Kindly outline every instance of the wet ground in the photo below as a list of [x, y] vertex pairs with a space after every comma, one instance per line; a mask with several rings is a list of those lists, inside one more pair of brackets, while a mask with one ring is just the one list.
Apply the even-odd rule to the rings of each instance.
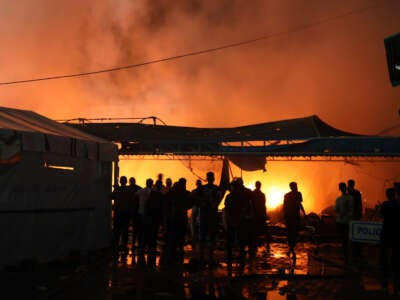
[[270, 251], [263, 247], [259, 248], [254, 266], [247, 266], [241, 274], [237, 263], [233, 268], [232, 276], [228, 276], [222, 248], [216, 253], [220, 264], [211, 269], [195, 270], [187, 264], [191, 251], [190, 246], [186, 247], [186, 264], [179, 268], [164, 270], [148, 270], [135, 264], [129, 256], [126, 261], [114, 262], [107, 251], [83, 257], [79, 256], [72, 256], [64, 260], [41, 265], [30, 262], [26, 262], [20, 266], [7, 269], [0, 273], [1, 289], [0, 299], [54, 299], [61, 300], [72, 299], [79, 300], [96, 299], [100, 300], [151, 299], [266, 299], [270, 300], [281, 299], [395, 299], [390, 288], [389, 295], [381, 290], [378, 265], [378, 250], [376, 245], [365, 244], [362, 248], [363, 259], [357, 264], [345, 264], [341, 256], [341, 250], [338, 244], [333, 242], [321, 242], [317, 243], [309, 241], [300, 242], [296, 248], [297, 258], [295, 263], [286, 255], [287, 245], [278, 239], [271, 246]]

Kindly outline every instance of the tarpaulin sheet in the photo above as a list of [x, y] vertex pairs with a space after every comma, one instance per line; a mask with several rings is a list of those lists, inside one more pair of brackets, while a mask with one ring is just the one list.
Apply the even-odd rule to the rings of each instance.
[[[47, 261], [67, 255], [72, 251], [84, 252], [109, 247], [111, 239], [111, 203], [109, 198], [111, 183], [111, 163], [77, 159], [73, 162], [74, 170], [65, 170], [48, 168], [41, 164], [43, 157], [42, 153], [31, 152], [23, 155], [20, 163], [12, 165], [0, 165], [0, 225], [2, 229], [0, 233], [0, 266], [15, 264], [25, 259], [36, 259], [40, 261]], [[59, 163], [64, 161], [63, 156], [51, 155], [46, 158], [50, 161]]]
[[101, 138], [63, 124], [57, 122], [31, 111], [10, 108], [4, 107], [0, 107], [0, 130], [12, 131], [21, 136], [21, 142], [24, 151], [45, 151], [64, 154], [75, 153], [81, 149], [75, 149], [78, 141], [86, 144], [86, 148], [89, 149], [87, 158], [92, 159], [98, 159], [110, 161], [117, 161], [117, 146], [110, 142]]
[[69, 254], [73, 251], [84, 253], [108, 247], [111, 241], [111, 202], [109, 197], [112, 184], [112, 162], [118, 159], [116, 145], [110, 142], [56, 122], [33, 112], [8, 108], [0, 107], [0, 229], [0, 267], [17, 264], [26, 259], [34, 259], [39, 261], [49, 261]]

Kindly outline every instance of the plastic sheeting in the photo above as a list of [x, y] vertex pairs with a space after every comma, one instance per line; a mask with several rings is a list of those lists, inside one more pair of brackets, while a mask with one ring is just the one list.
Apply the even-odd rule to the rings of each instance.
[[112, 185], [112, 162], [118, 159], [116, 145], [102, 139], [58, 123], [33, 112], [0, 107], [0, 261], [0, 267], [17, 264], [24, 260], [49, 261], [64, 256], [76, 251], [83, 253], [100, 249], [110, 246], [111, 238], [111, 202], [109, 197]]
[[144, 124], [138, 123], [100, 123], [68, 124], [73, 128], [78, 128], [85, 132], [98, 136], [111, 141], [132, 142], [145, 144], [148, 143], [183, 143], [198, 142], [211, 143], [250, 141], [281, 140], [301, 140], [319, 137], [342, 136], [358, 136], [357, 134], [346, 132], [335, 128], [326, 123], [314, 115], [308, 117], [277, 121], [237, 127], [225, 128], [202, 128]]
[[[110, 246], [111, 236], [111, 203], [109, 198], [111, 183], [111, 163], [86, 160], [76, 160], [73, 164], [75, 170], [55, 169], [46, 167], [40, 163], [43, 159], [43, 153], [25, 153], [22, 157], [21, 162], [16, 164], [0, 164], [0, 225], [2, 229], [0, 233], [0, 266], [16, 264], [26, 259], [34, 259], [40, 261], [46, 261], [68, 255], [73, 251], [86, 252]], [[47, 159], [60, 162], [64, 159], [55, 156]]]
[[230, 161], [243, 170], [248, 171], [252, 171], [261, 170], [266, 171], [266, 167], [265, 167], [267, 162], [265, 156], [257, 155], [229, 155], [227, 157]]
[[86, 158], [93, 159], [111, 161], [117, 160], [117, 146], [110, 142], [95, 136], [57, 122], [35, 113], [31, 111], [21, 110], [3, 107], [0, 107], [0, 143], [7, 144], [7, 140], [13, 136], [21, 141], [20, 150], [27, 151], [31, 151], [60, 153], [74, 156], [78, 152], [82, 149], [82, 143], [86, 151]]

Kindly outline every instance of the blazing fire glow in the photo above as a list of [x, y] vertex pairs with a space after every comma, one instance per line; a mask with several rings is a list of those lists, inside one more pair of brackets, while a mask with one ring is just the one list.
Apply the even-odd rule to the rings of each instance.
[[[231, 177], [242, 177], [247, 188], [254, 190], [256, 180], [261, 182], [261, 190], [265, 193], [267, 210], [271, 211], [283, 204], [284, 194], [290, 191], [289, 185], [290, 181], [296, 181], [303, 198], [303, 203], [306, 213], [314, 212], [319, 213], [324, 209], [332, 205], [339, 194], [338, 187], [339, 182], [352, 178], [356, 179], [356, 186], [363, 194], [364, 207], [373, 207], [382, 197], [385, 189], [396, 177], [386, 172], [387, 164], [366, 163], [357, 167], [344, 163], [310, 162], [291, 162], [269, 162], [267, 171], [243, 172], [231, 163]], [[132, 176], [136, 178], [139, 185], [144, 186], [147, 178], [155, 179], [159, 173], [164, 173], [164, 180], [169, 177], [174, 182], [183, 177], [187, 179], [187, 189], [192, 191], [195, 187], [195, 181], [200, 178], [205, 184], [205, 173], [212, 170], [217, 178], [215, 182], [218, 186], [220, 180], [222, 163], [220, 160], [202, 160], [198, 161], [178, 160], [158, 160], [153, 157], [143, 157], [130, 160], [120, 160], [120, 170], [119, 175]], [[393, 163], [393, 170], [399, 169], [399, 163]], [[225, 201], [222, 201], [219, 208], [223, 209]]]
[[268, 209], [273, 209], [277, 207], [283, 203], [283, 198], [285, 193], [288, 192], [287, 189], [280, 188], [276, 186], [270, 186], [267, 190], [266, 195], [267, 201], [266, 199], [266, 204]]
[[[279, 187], [278, 185], [267, 186], [262, 183], [263, 188], [261, 188], [262, 192], [266, 195], [266, 204], [267, 210], [270, 209], [274, 209], [276, 208], [283, 203], [283, 200], [284, 194], [288, 192], [288, 189], [283, 187]], [[252, 190], [254, 190], [255, 186], [254, 182], [250, 183], [246, 183], [246, 187]]]

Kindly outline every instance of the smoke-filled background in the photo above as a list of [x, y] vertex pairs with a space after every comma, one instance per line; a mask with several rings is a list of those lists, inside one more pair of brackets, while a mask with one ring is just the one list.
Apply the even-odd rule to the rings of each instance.
[[[1, 24], [0, 29], [0, 82], [5, 82], [94, 71], [136, 64], [268, 36], [256, 42], [226, 49], [140, 67], [88, 76], [0, 86], [0, 105], [31, 110], [57, 120], [81, 117], [96, 118], [157, 116], [169, 125], [213, 127], [228, 127], [307, 116], [315, 114], [334, 127], [351, 132], [374, 135], [382, 132], [393, 135], [399, 132], [387, 129], [399, 125], [400, 88], [393, 88], [389, 82], [383, 39], [400, 31], [400, 2], [395, 0], [340, 0], [336, 1], [302, 0], [173, 0], [95, 0], [70, 0], [66, 1], [32, 0], [7, 1], [1, 0], [0, 5]], [[337, 181], [353, 177], [370, 203], [382, 200], [384, 187], [398, 179], [398, 163], [352, 165], [341, 163], [283, 163], [271, 162], [266, 173], [245, 176], [262, 178], [265, 190], [271, 185], [287, 187], [287, 182], [297, 180], [310, 200], [304, 204], [311, 209], [319, 209], [334, 201], [337, 194]], [[163, 166], [161, 162], [122, 161], [121, 171], [140, 177], [139, 183], [143, 184], [146, 176], [153, 176], [161, 169], [177, 178], [176, 167]], [[204, 174], [207, 166], [198, 170]]]

